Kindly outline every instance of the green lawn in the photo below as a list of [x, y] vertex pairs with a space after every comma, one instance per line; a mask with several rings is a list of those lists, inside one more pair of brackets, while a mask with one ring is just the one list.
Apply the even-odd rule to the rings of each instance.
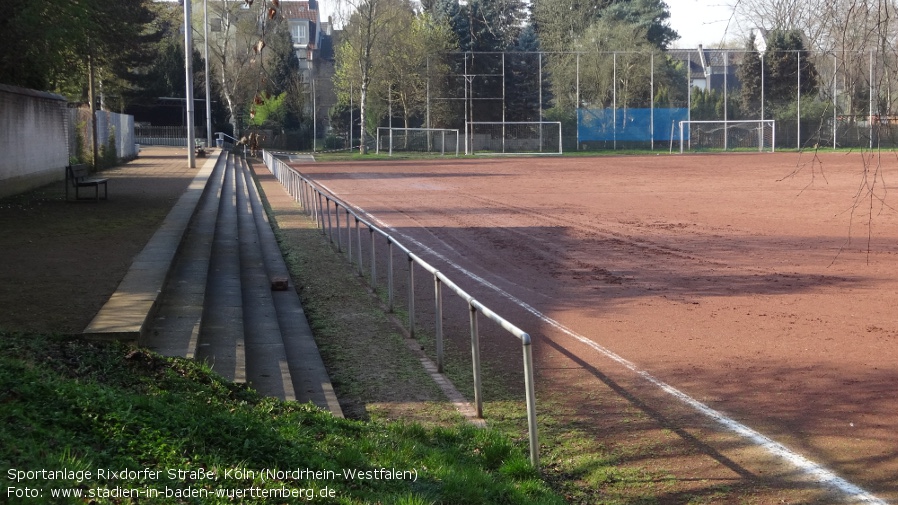
[[[449, 504], [563, 503], [539, 477], [522, 452], [508, 438], [496, 432], [462, 424], [448, 428], [396, 422], [363, 422], [337, 418], [310, 405], [264, 398], [253, 391], [223, 380], [202, 364], [182, 359], [173, 359], [117, 344], [96, 343], [38, 335], [0, 333], [0, 469], [3, 481], [1, 502], [22, 503], [224, 503], [240, 497], [246, 503], [288, 502], [343, 503]], [[52, 493], [81, 492], [82, 498], [58, 498]]]

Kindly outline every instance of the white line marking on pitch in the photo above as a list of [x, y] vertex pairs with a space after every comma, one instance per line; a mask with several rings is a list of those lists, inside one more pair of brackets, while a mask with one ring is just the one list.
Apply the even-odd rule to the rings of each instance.
[[[806, 476], [817, 481], [821, 486], [836, 490], [859, 502], [880, 505], [890, 504], [840, 477], [826, 468], [794, 452], [783, 445], [689, 396], [645, 371], [640, 369], [633, 363], [610, 350], [583, 336], [576, 333], [559, 322], [547, 316], [525, 302], [485, 279], [457, 264], [439, 252], [394, 228], [360, 207], [355, 207], [380, 225], [440, 259], [466, 276], [506, 298], [541, 320], [625, 367], [659, 388], [730, 430], [794, 466]], [[325, 186], [320, 185], [333, 194], [337, 194]]]

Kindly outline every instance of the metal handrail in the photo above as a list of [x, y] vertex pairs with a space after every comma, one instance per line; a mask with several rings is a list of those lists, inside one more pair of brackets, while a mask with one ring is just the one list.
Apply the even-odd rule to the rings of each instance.
[[[224, 136], [234, 141], [234, 146], [239, 145], [240, 141], [236, 138], [224, 132], [215, 132], [219, 139], [224, 140]], [[246, 159], [247, 149], [246, 144], [243, 144], [243, 158]]]
[[[289, 193], [337, 247], [338, 252], [343, 252], [343, 232], [340, 222], [340, 208], [346, 216], [345, 221], [348, 259], [353, 263], [352, 230], [350, 224], [350, 215], [354, 220], [356, 233], [358, 273], [363, 276], [363, 266], [360, 223], [368, 228], [371, 242], [370, 263], [370, 284], [372, 289], [377, 290], [375, 239], [377, 234], [385, 239], [388, 245], [388, 302], [390, 311], [394, 310], [393, 275], [393, 247], [397, 248], [406, 257], [409, 266], [408, 329], [410, 336], [414, 337], [415, 318], [414, 295], [414, 264], [418, 265], [433, 276], [435, 289], [435, 337], [438, 372], [443, 372], [442, 287], [446, 286], [467, 303], [469, 307], [476, 411], [479, 418], [483, 418], [479, 333], [477, 317], [480, 313], [522, 341], [531, 465], [539, 469], [539, 453], [535, 401], [534, 376], [531, 339], [530, 335], [495, 312], [458, 286], [455, 282], [400, 243], [388, 233], [361, 216], [345, 202], [312, 181], [264, 149], [263, 158], [266, 165]], [[337, 229], [335, 240], [334, 221]], [[334, 209], [332, 214], [331, 201]]]

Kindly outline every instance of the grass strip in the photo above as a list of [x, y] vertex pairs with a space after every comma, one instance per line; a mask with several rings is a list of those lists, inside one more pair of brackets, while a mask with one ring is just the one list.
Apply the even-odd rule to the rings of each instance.
[[[163, 357], [145, 350], [117, 344], [87, 342], [32, 334], [0, 333], [0, 436], [3, 500], [12, 503], [135, 503], [149, 500], [155, 503], [226, 503], [238, 498], [245, 503], [270, 503], [273, 497], [313, 498], [316, 503], [387, 503], [410, 504], [465, 503], [561, 503], [530, 466], [522, 452], [500, 433], [461, 424], [451, 427], [425, 427], [420, 424], [399, 422], [366, 422], [337, 418], [312, 406], [262, 397], [252, 390], [223, 380], [199, 362]], [[64, 491], [82, 496], [62, 498]]]

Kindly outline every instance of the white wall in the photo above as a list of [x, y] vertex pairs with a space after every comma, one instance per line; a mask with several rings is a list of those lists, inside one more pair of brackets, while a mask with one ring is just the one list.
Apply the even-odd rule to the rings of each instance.
[[137, 156], [134, 131], [134, 121], [133, 116], [103, 111], [97, 111], [97, 128], [99, 143], [100, 146], [106, 146], [109, 140], [110, 135], [114, 135], [117, 159], [131, 159]]
[[17, 194], [64, 178], [64, 170], [69, 160], [67, 125], [68, 120], [67, 103], [64, 98], [58, 95], [0, 84], [0, 154], [0, 197]]
[[[75, 155], [76, 130], [84, 117], [78, 109], [69, 109], [66, 99], [59, 95], [0, 84], [0, 198], [24, 192], [65, 178], [65, 168], [71, 156]], [[108, 142], [110, 133], [114, 132], [116, 143], [116, 154], [119, 159], [131, 159], [137, 156], [135, 141], [133, 116], [101, 111], [97, 111], [98, 138], [102, 147]], [[83, 129], [82, 134], [88, 146], [90, 145], [90, 127]]]

